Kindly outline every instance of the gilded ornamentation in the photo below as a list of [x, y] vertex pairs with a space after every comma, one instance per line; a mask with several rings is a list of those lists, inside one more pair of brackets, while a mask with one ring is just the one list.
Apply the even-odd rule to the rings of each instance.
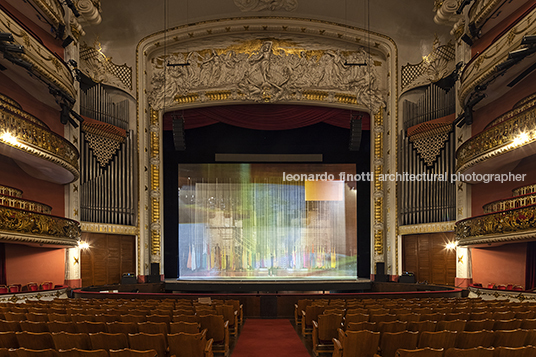
[[457, 239], [460, 241], [460, 245], [465, 245], [481, 243], [500, 242], [505, 241], [525, 239], [536, 236], [536, 204], [530, 206], [473, 217], [456, 222], [455, 230]]
[[450, 221], [448, 222], [439, 222], [422, 224], [408, 225], [399, 227], [399, 234], [402, 235], [416, 234], [429, 233], [436, 233], [454, 231], [455, 225], [455, 221]]
[[21, 190], [14, 188], [8, 186], [0, 185], [0, 195], [10, 196], [18, 198], [22, 198], [22, 194], [23, 192]]
[[[153, 109], [161, 110], [166, 102], [187, 103], [196, 101], [223, 100], [266, 102], [299, 101], [303, 100], [359, 104], [376, 112], [385, 104], [386, 90], [381, 89], [383, 80], [379, 76], [374, 63], [364, 51], [320, 50], [306, 50], [291, 42], [275, 39], [263, 41], [256, 39], [247, 41], [224, 48], [200, 49], [200, 50], [157, 57], [152, 60], [152, 75], [148, 101]], [[347, 62], [367, 64], [362, 66], [348, 66]], [[172, 66], [187, 62], [189, 66]], [[220, 95], [212, 95], [212, 93], [223, 93]]]
[[532, 194], [536, 193], [536, 184], [533, 184], [525, 186], [512, 190], [512, 195], [515, 196], [519, 196], [528, 194]]
[[234, 2], [239, 9], [243, 12], [260, 11], [268, 10], [269, 11], [276, 11], [280, 10], [293, 11], [297, 9], [298, 5], [298, 0], [234, 0]]
[[[150, 244], [151, 262], [160, 262], [161, 237], [160, 226], [161, 218], [160, 211], [161, 207], [160, 180], [160, 160], [152, 162], [150, 166], [150, 181], [151, 187], [150, 196], [151, 208], [150, 206], [151, 219]], [[150, 137], [150, 159], [154, 158], [159, 159], [160, 151], [159, 115], [159, 111], [151, 110], [150, 115], [151, 130]]]
[[110, 224], [99, 223], [87, 222], [81, 222], [81, 232], [96, 233], [118, 234], [121, 235], [139, 235], [139, 229], [135, 226], [130, 226]]
[[32, 1], [52, 23], [54, 26], [65, 25], [64, 18], [65, 14], [63, 8], [61, 4], [58, 0], [32, 0]]
[[474, 23], [478, 27], [486, 20], [489, 18], [497, 7], [503, 4], [503, 0], [476, 0], [474, 4], [471, 7], [469, 11], [469, 18], [470, 22]]
[[15, 141], [6, 141], [0, 138], [0, 141], [17, 149], [42, 158], [55, 163], [65, 168], [73, 174], [73, 182], [79, 177], [78, 167], [79, 152], [71, 143], [47, 128], [32, 121], [27, 120], [27, 116], [22, 115], [20, 116], [16, 115], [18, 109], [7, 110], [0, 103], [0, 133], [9, 133]]
[[52, 209], [50, 206], [37, 202], [25, 200], [20, 198], [5, 196], [0, 193], [0, 206], [15, 208], [43, 214], [50, 214]]
[[43, 301], [48, 301], [60, 298], [68, 299], [68, 288], [47, 292], [43, 291], [37, 293], [35, 292], [27, 292], [11, 294], [2, 294], [0, 297], [0, 303], [21, 303], [27, 300], [35, 301], [35, 299]]
[[63, 92], [66, 96], [71, 97], [73, 101], [76, 96], [76, 91], [74, 85], [74, 79], [69, 68], [63, 62], [59, 68], [57, 66], [58, 57], [53, 53], [37, 39], [29, 35], [27, 31], [17, 23], [10, 20], [10, 16], [4, 12], [0, 10], [0, 32], [4, 32], [11, 33], [14, 38], [14, 44], [20, 45], [24, 46], [24, 53], [12, 53], [12, 55], [25, 61], [33, 65], [31, 71], [40, 76], [46, 81]]
[[0, 206], [0, 240], [7, 240], [51, 244], [58, 244], [76, 246], [81, 235], [80, 224], [76, 221], [60, 217], [32, 212], [14, 208]]
[[103, 83], [117, 87], [128, 91], [132, 91], [132, 68], [126, 65], [127, 64], [119, 65], [113, 63], [111, 58], [106, 57], [102, 52], [101, 46], [97, 43], [95, 47], [91, 47], [84, 43], [80, 45], [80, 69], [94, 81], [98, 83]]
[[404, 91], [434, 82], [438, 81], [451, 73], [455, 70], [455, 65], [454, 61], [455, 57], [455, 48], [453, 43], [451, 42], [445, 45], [440, 45], [439, 39], [436, 37], [433, 44], [432, 52], [428, 55], [423, 57], [423, 60], [417, 64], [408, 64], [402, 67], [401, 73], [402, 79], [402, 88]]
[[534, 193], [528, 195], [495, 201], [487, 204], [483, 206], [484, 213], [490, 213], [507, 210], [513, 209], [525, 206], [532, 205], [536, 204], [536, 194]]
[[[461, 172], [478, 163], [509, 152], [530, 143], [536, 141], [536, 136], [531, 129], [536, 127], [536, 107], [532, 106], [531, 108], [524, 111], [520, 111], [519, 114], [512, 116], [496, 125], [474, 136], [459, 147], [456, 152], [457, 164], [456, 172]], [[520, 142], [520, 135], [524, 137]]]

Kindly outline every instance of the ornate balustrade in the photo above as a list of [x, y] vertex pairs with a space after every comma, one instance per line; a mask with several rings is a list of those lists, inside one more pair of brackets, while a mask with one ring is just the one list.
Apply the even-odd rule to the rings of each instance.
[[529, 194], [495, 201], [494, 201], [483, 206], [484, 212], [485, 214], [514, 209], [535, 204], [536, 204], [536, 194]]
[[[8, 102], [0, 100], [0, 143], [8, 146], [16, 150], [2, 150], [3, 154], [11, 157], [16, 156], [16, 159], [20, 161], [28, 160], [28, 164], [35, 163], [35, 158], [49, 162], [59, 167], [60, 173], [55, 181], [58, 183], [65, 184], [77, 180], [79, 176], [78, 160], [79, 154], [75, 146], [61, 136], [49, 130], [42, 122]], [[20, 151], [30, 156], [19, 155]]]
[[26, 200], [15, 197], [6, 196], [0, 195], [0, 206], [4, 206], [14, 208], [25, 210], [37, 213], [47, 214], [51, 214], [51, 207], [45, 204], [33, 201]]
[[532, 185], [528, 185], [517, 188], [513, 190], [512, 189], [513, 196], [519, 196], [529, 194], [536, 193], [536, 184], [530, 184]]
[[80, 223], [76, 221], [51, 215], [38, 213], [15, 208], [0, 206], [0, 240], [5, 241], [23, 242], [34, 243], [42, 245], [52, 245], [68, 247], [73, 247], [77, 245], [81, 234]]
[[457, 161], [456, 172], [462, 172], [475, 165], [483, 161], [505, 154], [523, 146], [530, 144], [536, 141], [536, 134], [533, 129], [536, 129], [536, 107], [533, 106], [529, 109], [527, 109], [514, 116], [495, 125], [474, 136], [459, 147], [456, 153]]
[[460, 245], [469, 245], [513, 241], [528, 239], [536, 237], [536, 204], [522, 207], [473, 217], [459, 221], [455, 225], [456, 236]]

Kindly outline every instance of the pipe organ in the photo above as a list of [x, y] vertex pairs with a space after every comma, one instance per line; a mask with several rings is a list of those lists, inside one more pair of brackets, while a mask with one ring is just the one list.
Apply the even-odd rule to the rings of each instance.
[[456, 203], [455, 196], [456, 183], [451, 181], [451, 174], [454, 173], [455, 141], [452, 125], [455, 111], [455, 91], [451, 90], [447, 92], [431, 83], [425, 90], [416, 102], [405, 100], [402, 107], [403, 127], [399, 134], [399, 173], [407, 174], [403, 180], [398, 180], [398, 194], [400, 218], [399, 225], [408, 225], [448, 221], [454, 220]]
[[86, 117], [82, 125], [81, 135], [82, 141], [80, 151], [81, 168], [80, 186], [81, 192], [80, 207], [81, 221], [125, 225], [136, 225], [137, 192], [136, 147], [136, 140], [134, 131], [129, 129], [129, 100], [124, 97], [111, 95], [104, 86], [98, 84], [88, 88], [81, 88], [81, 114]]

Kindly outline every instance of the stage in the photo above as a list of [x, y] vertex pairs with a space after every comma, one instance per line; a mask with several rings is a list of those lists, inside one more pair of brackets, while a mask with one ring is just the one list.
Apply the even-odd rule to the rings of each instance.
[[165, 279], [165, 290], [177, 293], [203, 292], [220, 293], [277, 293], [312, 292], [321, 294], [325, 292], [340, 293], [362, 293], [371, 291], [372, 287], [372, 283], [370, 279], [357, 278], [359, 279], [347, 280], [303, 279], [299, 280], [293, 279], [258, 279], [254, 280], [226, 279], [211, 279], [193, 280], [183, 279], [179, 280], [175, 279]]

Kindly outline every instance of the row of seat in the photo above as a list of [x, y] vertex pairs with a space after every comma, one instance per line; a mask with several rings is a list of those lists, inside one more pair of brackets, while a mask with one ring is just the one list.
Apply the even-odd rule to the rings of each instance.
[[65, 350], [43, 349], [36, 350], [24, 348], [12, 349], [4, 348], [0, 348], [0, 357], [157, 357], [157, 353], [154, 349], [142, 351], [128, 348], [116, 350], [111, 350], [107, 351], [103, 349], [95, 350], [84, 350], [76, 348]]
[[429, 348], [412, 350], [400, 349], [396, 352], [396, 357], [534, 357], [536, 354], [536, 347], [532, 346], [525, 346], [527, 347], [511, 348], [507, 347], [489, 348], [480, 347], [469, 349], [461, 349], [451, 348], [446, 350], [442, 349], [433, 349]]
[[49, 349], [57, 351], [77, 348], [83, 350], [119, 350], [128, 348], [143, 351], [154, 349], [158, 357], [164, 357], [173, 355], [177, 357], [186, 356], [212, 356], [213, 339], [207, 339], [207, 330], [196, 333], [159, 334], [137, 333], [133, 334], [115, 333], [70, 333], [66, 332], [50, 333], [14, 332], [0, 332], [0, 346], [10, 349], [24, 348], [36, 350]]
[[33, 282], [28, 283], [24, 284], [16, 283], [8, 285], [3, 285], [5, 284], [0, 285], [0, 294], [15, 293], [25, 291], [30, 291], [49, 290], [54, 288], [54, 284], [50, 281], [47, 281], [40, 284]]
[[[381, 334], [377, 332], [365, 330], [361, 331], [344, 331], [339, 329], [337, 338], [333, 339], [334, 346], [333, 357], [354, 357], [369, 356], [394, 357], [399, 355], [398, 350], [437, 349], [442, 351], [452, 349], [464, 350], [484, 348], [490, 349], [519, 348], [535, 345], [536, 331], [529, 332], [520, 330], [504, 331], [476, 333], [465, 335], [460, 339], [461, 335], [453, 331], [426, 332], [420, 333], [407, 331]], [[316, 355], [324, 351], [318, 349], [314, 351]]]

